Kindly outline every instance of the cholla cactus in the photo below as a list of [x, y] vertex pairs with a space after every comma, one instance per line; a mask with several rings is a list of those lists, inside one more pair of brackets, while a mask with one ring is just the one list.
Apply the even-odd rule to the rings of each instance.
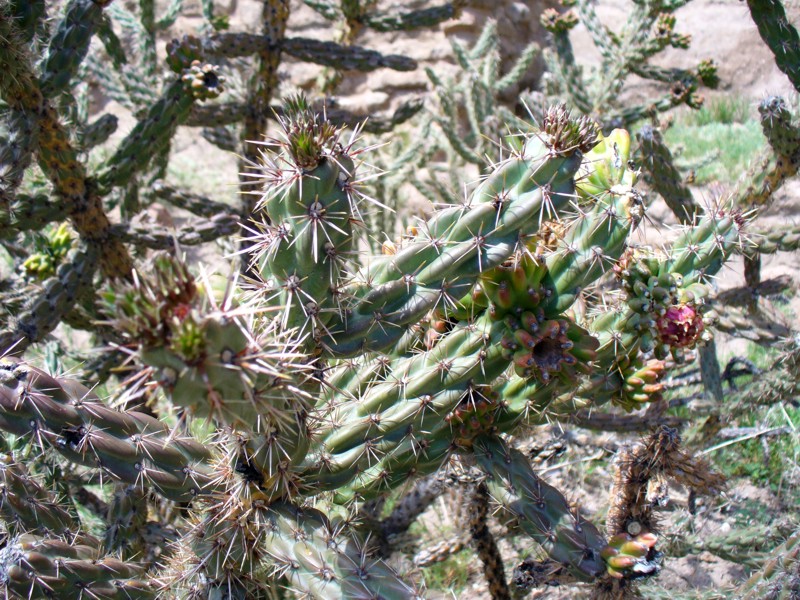
[[[594, 116], [610, 127], [621, 127], [682, 104], [695, 108], [702, 106], [703, 99], [698, 90], [700, 85], [715, 87], [718, 82], [715, 65], [709, 60], [703, 60], [695, 70], [668, 69], [652, 65], [649, 60], [668, 47], [688, 48], [691, 37], [676, 32], [675, 10], [687, 1], [648, 0], [632, 4], [625, 23], [615, 29], [602, 22], [590, 0], [561, 0], [566, 10], [547, 9], [541, 14], [542, 25], [553, 35], [554, 49], [544, 55], [549, 65], [547, 95], [561, 97], [581, 111]], [[669, 85], [669, 90], [660, 98], [642, 105], [621, 107], [616, 105], [616, 100], [630, 74]], [[588, 76], [576, 62], [568, 33], [579, 23], [586, 28], [601, 57], [601, 64]]]
[[[62, 321], [97, 335], [105, 342], [120, 343], [112, 331], [98, 326], [96, 271], [108, 279], [130, 279], [136, 252], [212, 242], [237, 232], [241, 215], [252, 212], [247, 193], [242, 209], [165, 185], [172, 141], [180, 125], [205, 128], [205, 137], [243, 157], [242, 166], [259, 161], [258, 142], [274, 114], [271, 99], [278, 85], [277, 72], [283, 53], [308, 61], [358, 71], [386, 68], [410, 71], [417, 64], [406, 57], [384, 55], [366, 48], [285, 36], [290, 7], [287, 0], [265, 2], [262, 32], [249, 34], [213, 30], [225, 25], [214, 13], [213, 0], [202, 3], [208, 27], [203, 37], [186, 36], [166, 44], [166, 74], [156, 41], [180, 16], [181, 1], [171, 2], [160, 15], [153, 0], [143, 0], [136, 8], [92, 0], [68, 0], [59, 11], [40, 2], [6, 3], [0, 9], [0, 226], [0, 244], [13, 259], [20, 275], [3, 282], [4, 303], [13, 316], [0, 332], [0, 350], [20, 352], [45, 338]], [[365, 24], [382, 30], [406, 30], [437, 23], [456, 14], [457, 4], [444, 3], [433, 10], [364, 15]], [[89, 82], [97, 83], [109, 98], [131, 110], [138, 122], [114, 148], [100, 148], [117, 128], [117, 117], [106, 113], [89, 122]], [[195, 217], [177, 232], [164, 226], [141, 228], [132, 219], [154, 202], [164, 202], [191, 211]], [[32, 252], [23, 246], [48, 226], [62, 232], [59, 238]], [[382, 122], [388, 128], [412, 115], [420, 106], [412, 101]], [[241, 72], [245, 57], [255, 57], [255, 74]], [[69, 225], [74, 238], [70, 247], [62, 234]], [[354, 116], [338, 111], [337, 120], [355, 122]], [[118, 206], [121, 222], [115, 224], [110, 214]]]
[[[713, 335], [717, 315], [708, 307], [708, 281], [740, 247], [745, 221], [737, 209], [721, 203], [698, 210], [677, 185], [664, 185], [663, 194], [677, 194], [685, 225], [663, 249], [638, 245], [635, 234], [647, 211], [626, 130], [601, 133], [601, 126], [558, 105], [541, 111], [540, 122], [502, 141], [501, 160], [479, 164], [486, 172], [462, 202], [437, 206], [400, 236], [373, 226], [387, 199], [365, 187], [370, 175], [357, 129], [351, 135], [296, 95], [276, 111], [279, 133], [261, 139], [281, 51], [335, 66], [409, 68], [408, 61], [356, 48], [285, 38], [288, 1], [268, 2], [262, 34], [217, 33], [170, 43], [168, 63], [173, 72], [160, 94], [148, 88], [158, 72], [120, 78], [115, 89], [139, 109], [140, 123], [99, 169], [77, 158], [114, 130], [113, 118], [87, 123], [76, 109], [74, 136], [58, 112], [94, 30], [114, 60], [125, 58], [99, 2], [75, 0], [48, 37], [40, 3], [0, 8], [0, 91], [5, 99], [0, 200], [3, 204], [4, 247], [15, 252], [17, 235], [56, 222], [47, 281], [25, 280], [38, 292], [1, 338], [4, 350], [34, 344], [65, 319], [88, 327], [114, 343], [104, 355], [126, 360], [120, 380], [101, 389], [37, 368], [32, 357], [4, 355], [0, 362], [0, 517], [8, 533], [0, 554], [0, 585], [9, 598], [419, 598], [427, 596], [416, 572], [398, 573], [379, 558], [392, 552], [375, 544], [366, 513], [412, 481], [423, 481], [379, 528], [384, 537], [404, 529], [449, 481], [469, 485], [468, 523], [494, 599], [513, 593], [488, 521], [489, 510], [540, 550], [518, 569], [512, 584], [591, 584], [594, 598], [635, 598], [637, 582], [656, 573], [667, 558], [648, 485], [671, 478], [698, 493], [719, 493], [723, 480], [683, 447], [676, 431], [662, 426], [640, 446], [621, 450], [605, 529], [536, 472], [529, 456], [516, 446], [517, 436], [544, 422], [577, 420], [583, 414], [618, 418], [608, 404], [630, 412], [662, 404], [666, 370]], [[211, 126], [220, 143], [236, 142], [228, 126], [241, 121], [245, 139], [243, 186], [252, 198], [241, 211], [150, 179], [160, 174], [177, 123]], [[685, 45], [669, 13], [677, 3], [636, 3], [635, 15], [651, 24], [640, 48], [617, 64], [618, 39], [602, 27], [589, 32], [607, 37], [610, 64], [637, 65], [666, 44]], [[112, 224], [104, 209], [115, 203], [133, 213], [139, 193], [189, 210], [200, 218], [179, 234]], [[237, 260], [224, 284], [189, 264], [175, 244], [231, 235], [242, 218], [244, 267]], [[398, 28], [439, 19], [454, 7], [391, 16], [374, 13], [370, 2], [308, 3], [352, 27]], [[236, 102], [197, 106], [234, 81], [225, 62], [255, 53], [258, 78]], [[491, 40], [487, 33], [482, 78], [461, 89], [473, 122], [493, 112]], [[762, 397], [733, 396], [734, 409], [797, 392], [797, 363], [794, 345]], [[745, 592], [792, 588], [794, 538]], [[796, 136], [779, 103], [764, 110], [779, 155], [794, 157]], [[155, 20], [151, 2], [142, 2], [140, 19], [149, 40], [176, 12]], [[562, 53], [574, 15], [546, 13]], [[762, 243], [764, 250], [795, 247], [795, 231], [777, 232]], [[49, 181], [26, 185], [26, 170], [35, 159]], [[32, 54], [42, 39], [52, 40], [39, 68]], [[130, 247], [173, 250], [137, 258]], [[364, 239], [386, 240], [380, 252], [368, 253]], [[481, 57], [461, 48], [465, 70]], [[588, 1], [578, 13], [596, 27]], [[122, 8], [110, 15], [136, 28]], [[106, 276], [97, 295], [96, 265]], [[664, 156], [652, 135], [651, 156]], [[155, 46], [143, 44], [140, 52], [152, 58]]]
[[[151, 576], [135, 561], [120, 569], [110, 553], [146, 547], [146, 513], [138, 516], [125, 493], [108, 508], [106, 542], [80, 542], [79, 527], [51, 494], [10, 467], [19, 461], [13, 453], [6, 469], [8, 514], [22, 531], [4, 550], [0, 570], [8, 595], [47, 595], [81, 587], [101, 597], [161, 596], [183, 598], [262, 597], [283, 587], [312, 598], [422, 598], [425, 591], [378, 560], [350, 514], [366, 500], [382, 497], [414, 478], [448, 468], [476, 466], [481, 489], [575, 581], [625, 581], [640, 577], [643, 558], [657, 551], [656, 536], [609, 540], [557, 490], [536, 475], [528, 459], [504, 437], [524, 426], [610, 400], [632, 409], [656, 395], [659, 369], [644, 352], [679, 352], [708, 330], [701, 314], [705, 278], [713, 274], [737, 245], [742, 219], [719, 206], [683, 233], [664, 256], [636, 248], [631, 236], [646, 211], [629, 164], [630, 139], [623, 130], [604, 137], [589, 118], [574, 118], [563, 106], [548, 110], [537, 131], [524, 137], [461, 204], [438, 209], [383, 255], [362, 255], [357, 236], [371, 200], [362, 190], [363, 165], [358, 142], [312, 110], [303, 97], [293, 97], [282, 110], [280, 135], [260, 143], [260, 158], [248, 171], [259, 193], [247, 226], [251, 260], [245, 277], [232, 275], [224, 292], [192, 273], [177, 254], [158, 254], [128, 281], [108, 285], [104, 297], [107, 326], [112, 324], [135, 369], [121, 389], [128, 408], [115, 411], [84, 386], [8, 358], [2, 362], [0, 426], [24, 443], [36, 444], [125, 485], [156, 493], [138, 497], [180, 536]], [[612, 311], [576, 313], [575, 303], [599, 282], [621, 282], [621, 296]], [[185, 519], [170, 519], [161, 498], [190, 503]], [[490, 549], [484, 517], [473, 516], [478, 547]], [[498, 590], [506, 589], [496, 552], [486, 554]], [[42, 509], [15, 508], [22, 493]], [[131, 408], [135, 398], [147, 400], [138, 413]], [[60, 560], [76, 567], [59, 572]], [[169, 427], [170, 410], [179, 423]]]

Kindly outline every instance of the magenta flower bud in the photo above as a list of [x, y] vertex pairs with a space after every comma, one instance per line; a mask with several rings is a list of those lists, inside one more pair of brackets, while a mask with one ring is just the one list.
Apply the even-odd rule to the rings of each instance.
[[704, 329], [704, 324], [701, 316], [693, 305], [685, 304], [683, 305], [669, 307], [664, 315], [658, 318], [657, 327], [661, 341], [673, 347], [693, 347]]

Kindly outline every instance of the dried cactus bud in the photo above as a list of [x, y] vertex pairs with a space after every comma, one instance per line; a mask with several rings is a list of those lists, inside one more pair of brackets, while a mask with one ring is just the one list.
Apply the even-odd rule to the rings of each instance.
[[184, 69], [181, 79], [194, 97], [199, 100], [204, 100], [216, 98], [223, 92], [223, 84], [226, 78], [219, 75], [219, 66], [208, 64], [203, 64], [198, 60], [194, 60], [188, 69]]
[[541, 130], [545, 137], [545, 142], [555, 156], [567, 156], [579, 151], [587, 153], [598, 143], [598, 126], [592, 119], [584, 115], [574, 119], [564, 103], [548, 108], [542, 119], [540, 126]]
[[590, 370], [590, 362], [594, 359], [598, 343], [587, 331], [567, 319], [545, 320], [541, 313], [537, 316], [530, 312], [525, 312], [519, 318], [508, 316], [504, 319], [508, 332], [501, 341], [505, 357], [513, 362], [515, 372], [522, 378], [534, 378], [546, 384], [555, 377], [576, 382], [580, 373], [587, 374]]
[[685, 80], [678, 80], [673, 82], [670, 88], [670, 92], [673, 104], [689, 103], [696, 87], [693, 81]]
[[676, 17], [669, 13], [660, 13], [653, 27], [653, 33], [654, 37], [666, 45], [669, 43], [674, 33], [674, 29], [676, 21]]
[[540, 22], [545, 29], [554, 34], [567, 32], [576, 26], [579, 21], [577, 15], [574, 10], [569, 10], [563, 13], [559, 13], [557, 9], [549, 8], [541, 13]]

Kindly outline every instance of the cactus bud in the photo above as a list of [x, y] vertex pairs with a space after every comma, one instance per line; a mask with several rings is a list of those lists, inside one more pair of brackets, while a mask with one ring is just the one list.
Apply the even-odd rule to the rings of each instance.
[[705, 328], [702, 317], [694, 306], [689, 304], [669, 307], [664, 315], [655, 322], [662, 342], [672, 347], [683, 348], [690, 348], [694, 346]]

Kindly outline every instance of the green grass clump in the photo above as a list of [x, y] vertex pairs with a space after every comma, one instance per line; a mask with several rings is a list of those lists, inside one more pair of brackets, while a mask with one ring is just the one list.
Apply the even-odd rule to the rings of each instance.
[[436, 591], [456, 595], [465, 590], [469, 582], [470, 574], [470, 565], [473, 555], [471, 549], [466, 548], [443, 561], [427, 566], [422, 572], [426, 588], [430, 591]]
[[[760, 430], [776, 429], [776, 434], [765, 437], [760, 436], [742, 440], [727, 446], [715, 453], [714, 460], [715, 466], [729, 478], [740, 477], [747, 477], [756, 485], [769, 487], [777, 493], [786, 492], [788, 487], [797, 487], [797, 472], [800, 467], [800, 408], [787, 405], [754, 411], [741, 417], [736, 424], [740, 427], [750, 427]], [[783, 431], [777, 428], [789, 428]]]
[[753, 118], [753, 108], [748, 100], [739, 96], [725, 96], [711, 99], [703, 104], [700, 109], [683, 112], [683, 121], [688, 125], [703, 126], [717, 123], [731, 125], [737, 123], [745, 124]]
[[[730, 123], [714, 122], [703, 124], [696, 124], [690, 120], [684, 121], [680, 119], [665, 132], [665, 140], [669, 147], [682, 150], [679, 155], [681, 162], [696, 163], [704, 163], [695, 171], [695, 184], [707, 184], [715, 181], [726, 184], [734, 184], [747, 169], [753, 156], [758, 155], [765, 142], [759, 123], [754, 120]], [[710, 156], [716, 155], [715, 160], [705, 160]]]
[[[800, 508], [800, 498], [796, 494], [800, 479], [800, 407], [787, 403], [755, 408], [738, 416], [734, 422], [728, 423], [729, 427], [753, 428], [758, 431], [774, 429], [774, 435], [757, 436], [737, 441], [709, 454], [714, 464], [727, 478], [745, 477], [751, 480], [754, 485], [768, 487], [787, 500], [794, 498], [793, 504]], [[761, 369], [769, 369], [776, 357], [776, 353], [756, 344], [749, 344], [746, 357]], [[748, 376], [737, 379], [739, 387], [746, 386], [752, 378]]]

